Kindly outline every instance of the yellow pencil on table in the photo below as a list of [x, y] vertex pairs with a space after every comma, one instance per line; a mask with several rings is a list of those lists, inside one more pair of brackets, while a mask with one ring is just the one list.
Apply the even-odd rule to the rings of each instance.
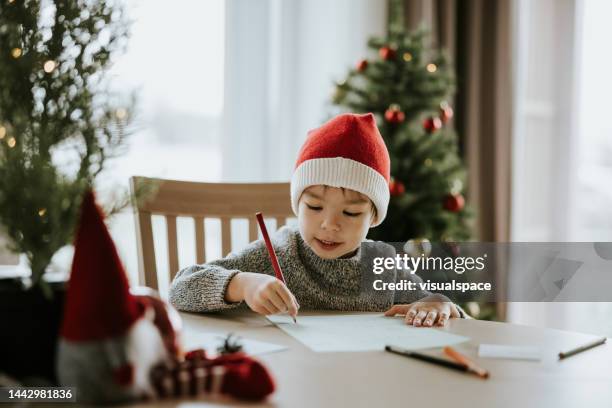
[[444, 347], [444, 353], [459, 363], [465, 365], [468, 370], [469, 371], [484, 379], [489, 378], [489, 372], [485, 369], [478, 366], [466, 356], [460, 353], [456, 350], [451, 347], [447, 346], [448, 347]]

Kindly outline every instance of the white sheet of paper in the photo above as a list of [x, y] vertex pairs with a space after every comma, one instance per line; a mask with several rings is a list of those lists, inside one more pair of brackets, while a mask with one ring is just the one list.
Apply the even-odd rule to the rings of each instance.
[[[183, 348], [187, 351], [199, 348], [205, 349], [208, 355], [217, 355], [217, 348], [222, 345], [227, 334], [221, 333], [199, 333], [190, 333], [183, 338]], [[243, 338], [239, 336], [234, 337], [241, 343], [243, 347], [242, 351], [250, 355], [256, 355], [286, 350], [286, 346], [249, 339]]]
[[525, 360], [541, 360], [541, 349], [537, 347], [527, 346], [517, 346], [493, 344], [480, 344], [478, 352], [478, 357], [489, 358], [516, 359]]
[[460, 343], [468, 340], [469, 338], [430, 328], [418, 328], [406, 325], [403, 318], [392, 318], [379, 314], [370, 314], [299, 315], [297, 319], [298, 323], [294, 324], [289, 315], [272, 315], [267, 317], [271, 322], [315, 352], [331, 352], [384, 350], [385, 345], [389, 344], [409, 349], [420, 349], [445, 346]]

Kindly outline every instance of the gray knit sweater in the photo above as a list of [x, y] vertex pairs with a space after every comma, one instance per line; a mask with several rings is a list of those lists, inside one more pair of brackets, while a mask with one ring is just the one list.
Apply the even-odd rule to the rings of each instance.
[[[383, 311], [397, 303], [411, 303], [431, 293], [424, 291], [381, 291], [373, 289], [373, 281], [378, 279], [390, 283], [404, 279], [420, 282], [420, 278], [400, 270], [387, 271], [377, 276], [372, 271], [372, 258], [377, 257], [395, 257], [395, 251], [393, 247], [382, 242], [364, 241], [353, 257], [340, 259], [324, 259], [315, 254], [303, 240], [297, 227], [285, 227], [278, 230], [271, 238], [288, 287], [296, 297], [301, 308], [352, 311]], [[179, 310], [193, 312], [210, 312], [238, 307], [245, 302], [229, 303], [225, 300], [225, 293], [228, 285], [233, 276], [240, 272], [252, 272], [263, 273], [274, 276], [274, 271], [264, 241], [258, 239], [239, 252], [230, 254], [225, 258], [199, 265], [194, 265], [179, 271], [171, 285], [169, 296], [170, 302]]]

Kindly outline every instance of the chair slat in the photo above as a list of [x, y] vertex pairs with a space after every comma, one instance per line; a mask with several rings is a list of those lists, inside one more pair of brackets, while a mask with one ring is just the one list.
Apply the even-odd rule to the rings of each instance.
[[174, 277], [178, 271], [178, 254], [177, 235], [176, 220], [176, 216], [170, 215], [166, 215], [167, 236], [168, 242], [168, 264], [170, 276], [170, 283], [174, 278]]
[[256, 219], [254, 215], [253, 217], [249, 218], [249, 242], [252, 242], [258, 239], [258, 227]]
[[[184, 216], [194, 218], [195, 228], [196, 262], [201, 263], [206, 261], [205, 241], [212, 239], [221, 244], [223, 257], [231, 253], [231, 219], [249, 217], [249, 240], [254, 241], [259, 237], [256, 221], [251, 215], [258, 211], [277, 217], [277, 228], [286, 223], [286, 217], [292, 217], [292, 213], [289, 195], [290, 183], [208, 183], [148, 178], [135, 176], [130, 178], [130, 185], [135, 213], [138, 242], [139, 283], [159, 290], [155, 253], [153, 232], [151, 220], [152, 215], [163, 215], [166, 219], [168, 246], [168, 275], [172, 281], [178, 270], [178, 244], [176, 224], [176, 217]], [[205, 231], [205, 218], [214, 218], [221, 219], [221, 227], [222, 237], [212, 236]], [[140, 194], [139, 191], [150, 192]]]
[[221, 218], [221, 222], [222, 248], [222, 257], [227, 256], [231, 251], [231, 219], [225, 217]]
[[150, 212], [136, 210], [135, 211], [135, 223], [137, 239], [138, 262], [139, 272], [139, 285], [147, 286], [158, 291], [158, 282], [154, 248], [153, 234], [151, 216]]
[[204, 217], [193, 217], [194, 221], [195, 230], [195, 234], [196, 240], [195, 239], [196, 251], [196, 263], [200, 264], [204, 263], [206, 258], [205, 253], [205, 232]]

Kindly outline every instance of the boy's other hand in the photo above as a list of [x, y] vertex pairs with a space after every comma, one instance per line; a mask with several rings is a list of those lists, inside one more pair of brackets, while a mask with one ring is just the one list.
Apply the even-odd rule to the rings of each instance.
[[299, 305], [295, 297], [283, 282], [275, 277], [268, 275], [256, 273], [248, 273], [244, 276], [243, 297], [248, 306], [254, 311], [261, 314], [266, 315], [288, 312], [291, 316], [296, 317], [299, 307]]
[[393, 306], [385, 312], [385, 316], [405, 315], [405, 323], [417, 327], [445, 326], [449, 318], [453, 318], [460, 317], [458, 309], [452, 302], [442, 300], [438, 295], [430, 295], [410, 304], [399, 304]]

